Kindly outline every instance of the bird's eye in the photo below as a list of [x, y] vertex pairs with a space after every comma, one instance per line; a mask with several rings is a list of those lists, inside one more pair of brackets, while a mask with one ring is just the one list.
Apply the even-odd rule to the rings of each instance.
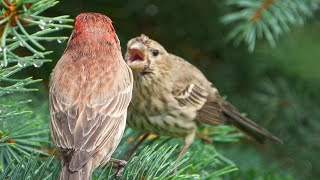
[[158, 56], [159, 55], [159, 51], [160, 50], [156, 49], [152, 51], [152, 55], [154, 56]]

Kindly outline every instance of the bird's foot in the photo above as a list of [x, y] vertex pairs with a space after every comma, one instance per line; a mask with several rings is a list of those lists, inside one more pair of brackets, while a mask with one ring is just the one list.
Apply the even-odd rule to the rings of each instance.
[[127, 162], [124, 160], [117, 159], [113, 158], [112, 159], [111, 157], [110, 162], [112, 162], [118, 165], [118, 168], [116, 174], [115, 173], [116, 180], [120, 180], [120, 178], [125, 166], [126, 166]]
[[202, 141], [205, 143], [209, 144], [213, 144], [213, 141], [208, 138], [211, 138], [207, 135], [209, 135], [209, 129], [205, 128], [203, 132], [199, 134], [197, 134], [197, 137]]

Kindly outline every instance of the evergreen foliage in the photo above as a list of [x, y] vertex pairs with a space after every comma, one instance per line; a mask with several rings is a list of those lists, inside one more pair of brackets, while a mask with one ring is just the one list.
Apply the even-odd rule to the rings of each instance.
[[73, 27], [64, 23], [73, 21], [66, 16], [46, 17], [39, 14], [58, 3], [54, 0], [19, 0], [1, 0], [0, 30], [1, 40], [0, 52], [0, 94], [1, 98], [0, 103], [0, 154], [1, 166], [0, 170], [3, 171], [9, 166], [13, 166], [20, 162], [25, 163], [22, 157], [37, 153], [44, 155], [48, 154], [42, 148], [49, 145], [49, 141], [48, 137], [49, 131], [48, 127], [43, 119], [38, 118], [27, 105], [31, 100], [20, 98], [19, 94], [38, 90], [29, 86], [42, 80], [34, 79], [31, 77], [17, 77], [17, 74], [28, 66], [41, 67], [43, 63], [51, 61], [45, 57], [53, 51], [47, 51], [45, 47], [40, 44], [40, 41], [63, 41], [68, 37], [62, 37], [51, 34], [63, 28], [69, 28]]
[[[49, 74], [62, 53], [73, 21], [69, 16], [59, 14], [69, 14], [73, 17], [80, 12], [91, 11], [104, 13], [112, 18], [124, 51], [127, 40], [143, 33], [161, 42], [169, 51], [182, 56], [200, 68], [204, 73], [218, 88], [222, 95], [228, 95], [228, 99], [247, 115], [283, 139], [285, 144], [281, 146], [272, 144], [261, 146], [244, 140], [243, 135], [230, 126], [203, 126], [199, 131], [198, 137], [182, 158], [175, 159], [182, 145], [182, 140], [163, 137], [150, 137], [138, 150], [130, 160], [123, 173], [122, 179], [315, 179], [320, 176], [320, 165], [316, 158], [319, 150], [319, 135], [320, 128], [318, 107], [320, 100], [318, 95], [320, 74], [318, 70], [320, 54], [318, 54], [319, 44], [315, 39], [320, 37], [319, 16], [318, 12], [319, 0], [302, 0], [286, 1], [264, 0], [229, 0], [224, 3], [210, 0], [198, 1], [170, 1], [156, 2], [148, 0], [136, 1], [82, 0], [61, 2], [54, 0], [0, 0], [0, 155], [0, 179], [57, 179], [61, 166], [59, 156], [51, 145], [49, 129], [49, 117], [47, 87]], [[139, 133], [127, 128], [114, 157], [123, 159], [125, 153], [139, 137]], [[94, 171], [93, 179], [114, 179], [115, 169], [111, 163]], [[226, 41], [233, 41], [238, 48], [231, 47]], [[269, 43], [274, 48], [269, 48], [265, 42]], [[63, 46], [57, 45], [64, 42]], [[171, 171], [177, 167], [177, 171]]]
[[290, 31], [290, 26], [295, 25], [303, 25], [308, 17], [312, 16], [314, 11], [318, 8], [320, 1], [318, 0], [296, 0], [292, 1], [288, 0], [283, 1], [269, 0], [228, 0], [226, 4], [232, 8], [238, 9], [237, 10], [229, 13], [223, 17], [221, 19], [224, 24], [231, 24], [234, 26], [227, 37], [227, 40], [233, 40], [237, 46], [243, 41], [248, 47], [249, 51], [253, 52], [257, 38], [265, 38], [273, 48], [276, 46], [276, 42], [281, 34]]
[[[1, 85], [0, 94], [6, 98], [1, 98], [1, 117], [0, 121], [1, 127], [0, 150], [2, 178], [15, 179], [58, 179], [57, 173], [59, 165], [58, 161], [54, 160], [54, 157], [44, 158], [53, 152], [50, 150], [49, 131], [48, 127], [43, 120], [36, 118], [32, 115], [32, 111], [28, 109], [26, 103], [32, 102], [30, 100], [24, 101], [19, 98], [14, 97], [17, 93], [22, 92], [36, 91], [37, 89], [27, 87], [42, 80], [35, 80], [31, 77], [19, 79], [12, 78], [18, 72], [32, 65], [37, 68], [41, 67], [44, 62], [49, 62], [52, 60], [44, 58], [53, 51], [46, 51], [46, 48], [39, 43], [41, 41], [56, 41], [61, 44], [67, 37], [52, 35], [51, 34], [64, 28], [71, 28], [72, 26], [64, 24], [73, 21], [66, 16], [50, 17], [38, 15], [47, 9], [57, 4], [57, 1], [48, 0], [34, 1], [2, 1], [3, 7], [1, 17], [2, 42], [1, 47]], [[175, 160], [172, 155], [177, 145], [167, 148], [155, 145], [150, 148], [143, 149], [139, 155], [131, 159], [124, 172], [123, 179], [189, 179], [200, 178], [196, 171], [202, 168], [198, 166], [193, 167], [192, 170], [195, 174], [187, 174], [186, 169], [190, 167], [192, 163], [186, 163], [187, 159], [183, 158]], [[110, 165], [100, 170], [100, 174], [96, 173], [94, 177], [98, 179], [112, 178], [114, 175]], [[216, 177], [228, 172], [236, 170], [235, 165], [226, 165], [225, 169], [218, 170], [209, 176]], [[213, 166], [223, 165], [223, 160], [219, 160], [220, 154], [209, 158], [210, 162], [205, 160], [201, 163], [216, 164]], [[227, 134], [231, 131], [229, 127], [223, 127], [218, 129], [219, 133], [214, 134]], [[232, 141], [234, 136], [226, 137], [226, 141]], [[172, 173], [176, 168], [180, 168], [176, 172]], [[211, 153], [215, 153], [214, 148]], [[34, 29], [35, 26], [40, 29]]]

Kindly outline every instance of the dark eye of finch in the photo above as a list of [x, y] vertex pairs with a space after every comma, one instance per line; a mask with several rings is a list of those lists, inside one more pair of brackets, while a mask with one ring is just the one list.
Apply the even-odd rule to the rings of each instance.
[[157, 50], [153, 50], [152, 52], [153, 56], [158, 56], [159, 52], [159, 50], [155, 49]]

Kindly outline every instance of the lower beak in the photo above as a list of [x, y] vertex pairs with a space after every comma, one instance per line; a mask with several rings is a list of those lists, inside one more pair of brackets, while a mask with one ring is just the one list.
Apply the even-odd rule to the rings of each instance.
[[144, 68], [145, 66], [144, 61], [137, 60], [135, 61], [130, 61], [127, 63], [129, 67], [133, 70], [140, 70]]

